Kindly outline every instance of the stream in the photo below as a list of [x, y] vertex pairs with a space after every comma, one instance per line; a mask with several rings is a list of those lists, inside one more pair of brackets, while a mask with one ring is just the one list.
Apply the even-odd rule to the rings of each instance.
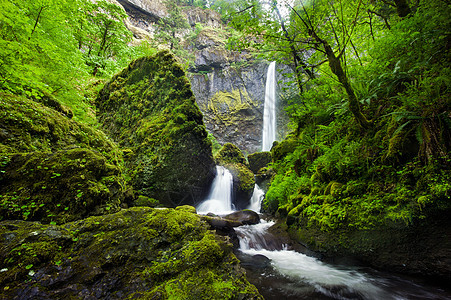
[[[451, 291], [432, 286], [415, 279], [379, 271], [366, 267], [351, 265], [342, 265], [326, 263], [314, 257], [290, 249], [267, 230], [276, 223], [261, 218], [259, 224], [239, 226], [235, 228], [239, 241], [239, 249], [235, 252], [245, 270], [249, 282], [255, 285], [266, 300], [325, 299], [366, 299], [370, 300], [451, 299]], [[219, 216], [223, 216], [235, 211], [232, 199], [233, 177], [229, 170], [221, 166], [217, 166], [217, 173], [208, 196], [196, 209], [199, 214], [213, 213]], [[265, 193], [256, 185], [248, 208], [258, 213]]]
[[292, 250], [288, 250], [286, 246], [272, 243], [273, 238], [268, 233], [268, 228], [274, 225], [273, 221], [262, 220], [259, 224], [241, 226], [236, 229], [240, 243], [238, 256], [242, 262], [242, 266], [246, 269], [248, 280], [257, 287], [266, 300], [277, 299], [361, 299], [399, 300], [404, 299], [451, 299], [451, 291], [431, 286], [418, 280], [375, 270], [371, 268], [346, 265], [335, 265], [323, 262], [316, 258]]

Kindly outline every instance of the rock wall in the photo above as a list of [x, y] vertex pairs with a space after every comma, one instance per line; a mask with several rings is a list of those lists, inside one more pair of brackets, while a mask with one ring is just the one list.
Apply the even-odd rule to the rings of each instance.
[[[251, 60], [249, 61], [243, 60], [243, 66], [228, 65], [220, 62], [224, 59], [216, 56], [208, 65], [212, 69], [207, 72], [190, 72], [189, 76], [197, 102], [204, 115], [204, 121], [208, 131], [212, 133], [221, 145], [229, 142], [235, 144], [241, 149], [249, 153], [260, 151], [261, 147], [266, 75], [268, 62]], [[282, 139], [286, 133], [287, 118], [282, 107], [278, 106], [278, 138]], [[278, 80], [284, 80], [280, 74]], [[213, 51], [210, 55], [215, 56]]]
[[[235, 144], [241, 149], [249, 153], [259, 151], [261, 147], [261, 142], [266, 73], [269, 62], [254, 59], [249, 52], [231, 51], [226, 49], [226, 42], [229, 34], [218, 13], [211, 10], [201, 9], [197, 7], [185, 6], [183, 10], [195, 36], [187, 37], [185, 44], [186, 49], [194, 56], [194, 60], [188, 71], [188, 76], [197, 102], [204, 116], [204, 122], [208, 130], [218, 141], [222, 145], [228, 142]], [[161, 1], [155, 1], [119, 0], [129, 14], [132, 24], [148, 31], [153, 32], [152, 24], [167, 13]], [[278, 122], [278, 139], [282, 139], [286, 135], [288, 119], [283, 110], [279, 105]], [[293, 71], [287, 66], [278, 66], [279, 71], [277, 81], [284, 82], [284, 86], [287, 81], [281, 74]], [[196, 24], [202, 24], [202, 30], [196, 29]]]

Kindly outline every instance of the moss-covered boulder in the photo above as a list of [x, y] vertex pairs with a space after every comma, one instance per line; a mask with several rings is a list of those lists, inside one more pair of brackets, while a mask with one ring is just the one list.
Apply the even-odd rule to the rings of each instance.
[[271, 147], [271, 152], [273, 159], [274, 162], [281, 160], [288, 154], [293, 152], [299, 144], [299, 140], [294, 137], [290, 136], [292, 137], [287, 137], [286, 139], [279, 143], [274, 143], [272, 149]]
[[233, 179], [233, 193], [234, 197], [233, 202], [237, 210], [248, 208], [250, 199], [251, 199], [255, 183], [254, 175], [248, 166], [246, 159], [238, 147], [230, 143], [226, 143], [218, 152], [215, 156], [215, 160], [218, 165], [222, 165], [228, 169], [232, 173]]
[[0, 94], [0, 219], [38, 220], [47, 223], [51, 222], [62, 223], [79, 219], [84, 217], [117, 211], [125, 197], [126, 188], [121, 173], [122, 154], [118, 149], [101, 131], [90, 128], [70, 119], [62, 113], [27, 98], [6, 94]]
[[187, 299], [262, 299], [255, 287], [246, 280], [244, 271], [239, 267], [239, 262], [233, 254], [231, 245], [226, 238], [215, 235], [201, 218], [187, 209], [169, 209], [131, 208], [114, 214], [92, 217], [79, 221], [68, 223], [63, 226], [43, 225], [37, 222], [11, 221], [0, 222], [0, 260], [2, 264], [0, 275], [0, 298], [6, 299]]
[[152, 197], [169, 206], [184, 204], [193, 204], [201, 200], [215, 174], [214, 163], [211, 150], [211, 143], [207, 137], [207, 132], [202, 120], [202, 115], [197, 105], [184, 71], [169, 52], [163, 51], [151, 57], [146, 57], [133, 61], [128, 67], [111, 79], [100, 92], [96, 101], [99, 119], [104, 129], [124, 148], [129, 149], [128, 154], [125, 158], [133, 186], [145, 196]]
[[272, 161], [272, 159], [271, 152], [267, 151], [263, 151], [265, 152], [258, 152], [251, 154], [249, 154], [247, 158], [249, 163], [249, 167], [251, 171], [256, 175], [259, 171], [261, 169], [268, 166]]
[[222, 147], [219, 152], [215, 155], [215, 160], [218, 165], [230, 164], [239, 163], [248, 166], [248, 163], [244, 155], [239, 148], [235, 145], [231, 143], [227, 143], [222, 146]]

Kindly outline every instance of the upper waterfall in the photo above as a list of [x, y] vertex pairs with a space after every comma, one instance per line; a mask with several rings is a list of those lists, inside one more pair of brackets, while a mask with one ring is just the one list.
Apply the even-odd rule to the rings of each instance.
[[276, 63], [272, 61], [268, 68], [267, 75], [265, 95], [263, 122], [262, 150], [263, 151], [269, 151], [271, 148], [273, 143], [276, 139], [276, 111], [275, 107], [276, 97], [276, 88], [275, 67]]

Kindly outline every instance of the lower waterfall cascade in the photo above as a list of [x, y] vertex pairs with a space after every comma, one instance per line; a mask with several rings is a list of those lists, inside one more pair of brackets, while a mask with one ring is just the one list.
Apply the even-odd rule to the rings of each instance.
[[[249, 281], [255, 285], [266, 300], [279, 299], [293, 300], [304, 299], [334, 299], [347, 300], [356, 299], [379, 300], [437, 299], [442, 300], [451, 299], [451, 293], [429, 285], [413, 281], [409, 278], [405, 278], [385, 272], [378, 271], [368, 267], [330, 264], [308, 255], [288, 249], [286, 245], [275, 245], [273, 241], [268, 241], [268, 229], [276, 223], [262, 218], [260, 223], [255, 225], [245, 225], [235, 228], [239, 241], [239, 247], [238, 252], [248, 257], [256, 257], [269, 259], [271, 269], [258, 270], [258, 282]], [[217, 173], [208, 196], [196, 209], [199, 214], [215, 213], [221, 216], [235, 211], [232, 200], [233, 177], [227, 169], [221, 166], [217, 166]], [[256, 184], [248, 208], [260, 214], [261, 204], [265, 194]], [[256, 272], [250, 268], [248, 272]]]

